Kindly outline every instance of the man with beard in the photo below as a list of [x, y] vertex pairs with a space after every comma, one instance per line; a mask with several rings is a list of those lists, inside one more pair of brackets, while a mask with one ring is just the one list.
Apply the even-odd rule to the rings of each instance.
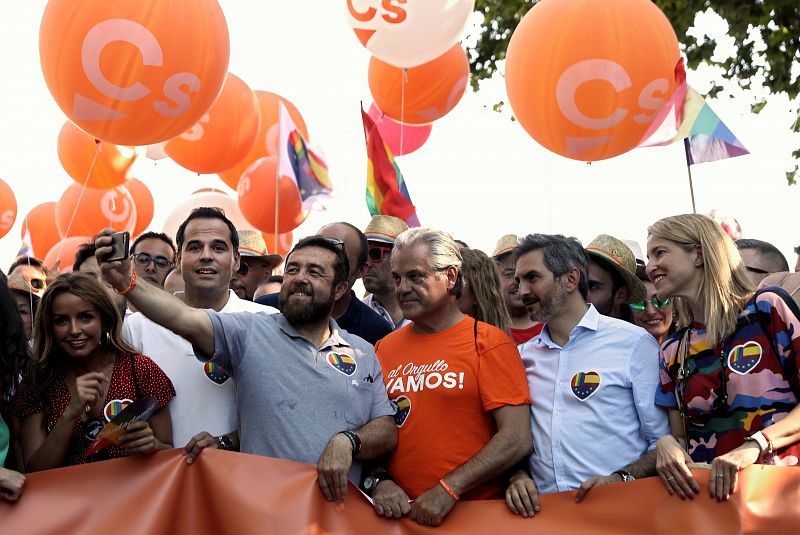
[[515, 279], [515, 258], [513, 252], [518, 242], [518, 237], [512, 233], [499, 238], [492, 256], [500, 272], [501, 291], [511, 320], [511, 325], [508, 333], [517, 344], [522, 344], [540, 333], [544, 326], [543, 322], [535, 322], [530, 319], [526, 309], [518, 295], [518, 284]]
[[[338, 222], [325, 225], [319, 230], [318, 235], [338, 240], [343, 244], [350, 268], [347, 277], [348, 291], [344, 293], [336, 300], [332, 313], [332, 318], [336, 320], [338, 326], [349, 333], [354, 334], [373, 344], [392, 331], [392, 325], [358, 299], [352, 288], [358, 278], [362, 278], [367, 269], [367, 263], [368, 245], [366, 237], [357, 227], [345, 222]], [[256, 302], [278, 308], [282, 306], [276, 294], [262, 296]]]
[[392, 260], [392, 274], [403, 315], [413, 323], [393, 332], [378, 343], [376, 350], [387, 375], [387, 389], [397, 408], [398, 448], [385, 465], [391, 477], [372, 474], [372, 496], [377, 514], [395, 518], [406, 515], [422, 525], [439, 525], [459, 499], [469, 500], [502, 498], [507, 471], [527, 456], [531, 446], [529, 411], [530, 400], [523, 367], [515, 344], [502, 330], [464, 315], [459, 309], [457, 300], [461, 290], [461, 255], [455, 241], [446, 233], [436, 229], [416, 228], [400, 234], [395, 242]]
[[507, 504], [514, 513], [529, 517], [540, 511], [538, 493], [552, 493], [578, 489], [576, 501], [580, 502], [593, 486], [655, 475], [655, 442], [669, 431], [666, 413], [653, 403], [659, 383], [658, 344], [646, 331], [629, 323], [599, 314], [594, 306], [586, 303], [588, 270], [586, 256], [579, 240], [558, 235], [533, 234], [523, 238], [515, 251], [519, 294], [533, 321], [547, 322], [542, 333], [521, 346], [520, 350], [532, 394], [531, 425], [534, 448], [529, 460], [530, 475], [521, 469], [512, 476], [506, 494]]
[[[318, 236], [302, 239], [287, 256], [283, 285], [280, 294], [282, 314], [245, 313], [227, 314], [193, 308], [131, 275], [129, 261], [102, 263], [104, 277], [118, 292], [123, 293], [150, 319], [184, 337], [193, 344], [198, 359], [230, 371], [237, 390], [237, 412], [242, 452], [318, 464], [319, 486], [326, 500], [343, 500], [347, 491], [348, 474], [356, 484], [360, 476], [360, 461], [387, 455], [396, 448], [397, 436], [380, 366], [370, 344], [339, 329], [331, 314], [335, 301], [347, 290], [348, 260], [340, 241]], [[110, 250], [107, 230], [97, 241], [99, 258]], [[223, 277], [213, 277], [217, 268], [196, 269], [199, 277], [222, 281]], [[228, 246], [224, 241], [214, 243], [221, 250]]]
[[[155, 323], [140, 312], [127, 317], [123, 325], [123, 335], [127, 342], [152, 359], [167, 374], [174, 386], [177, 394], [170, 404], [170, 414], [172, 422], [173, 442], [176, 446], [211, 447], [236, 450], [238, 446], [236, 406], [236, 389], [233, 381], [222, 366], [200, 363], [195, 357], [190, 341]], [[240, 299], [228, 286], [232, 273], [240, 262], [238, 235], [234, 226], [219, 209], [206, 207], [194, 210], [179, 227], [176, 236], [178, 253], [177, 260], [185, 287], [182, 296], [185, 305], [197, 309], [211, 309], [225, 314], [243, 311], [277, 313], [275, 309]], [[140, 281], [151, 283], [150, 278], [142, 275], [137, 257], [143, 249], [137, 249], [139, 253], [132, 255], [133, 269]], [[146, 267], [153, 265], [151, 258]], [[151, 257], [156, 251], [150, 248]]]
[[393, 246], [397, 236], [409, 228], [403, 220], [396, 217], [385, 215], [374, 215], [364, 232], [368, 242], [368, 268], [363, 278], [364, 287], [369, 294], [362, 301], [396, 329], [411, 322], [405, 319], [396, 297], [395, 286], [391, 272], [391, 258]]
[[587, 301], [595, 306], [600, 314], [633, 323], [632, 314], [627, 304], [644, 301], [646, 296], [646, 290], [643, 284], [636, 275], [636, 259], [634, 253], [624, 242], [608, 235], [600, 235], [591, 242], [585, 250], [588, 255], [588, 294]]

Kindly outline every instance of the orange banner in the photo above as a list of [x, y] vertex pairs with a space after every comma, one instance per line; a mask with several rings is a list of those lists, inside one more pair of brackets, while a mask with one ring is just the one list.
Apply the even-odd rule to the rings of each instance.
[[523, 534], [582, 533], [591, 535], [614, 534], [674, 533], [796, 535], [800, 530], [800, 469], [754, 465], [743, 472], [739, 490], [729, 502], [717, 503], [707, 495], [707, 472], [696, 472], [703, 493], [690, 503], [667, 495], [658, 479], [650, 479], [593, 489], [583, 504], [575, 504], [573, 492], [542, 496], [542, 511], [531, 519], [516, 518], [501, 501], [460, 502], [439, 528], [424, 528], [407, 519], [393, 522], [377, 516], [368, 502], [352, 487], [343, 505], [325, 502], [316, 484], [316, 467], [271, 458], [212, 450], [203, 451], [194, 465], [188, 466], [177, 449], [150, 456], [120, 459], [30, 474], [20, 501], [13, 504], [0, 500], [0, 534], [104, 533], [123, 534], [161, 533], [222, 534], [230, 533], [239, 535], [273, 533], [290, 535], [359, 533], [404, 534], [429, 533], [448, 534], [481, 533]]

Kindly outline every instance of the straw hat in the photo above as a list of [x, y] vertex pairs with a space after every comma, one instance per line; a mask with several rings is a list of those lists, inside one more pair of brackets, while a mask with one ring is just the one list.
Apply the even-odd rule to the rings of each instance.
[[405, 221], [397, 217], [386, 215], [374, 215], [364, 231], [368, 241], [380, 242], [393, 245], [398, 235], [405, 231], [409, 228]]
[[31, 286], [29, 281], [25, 279], [20, 273], [15, 273], [8, 276], [7, 283], [9, 290], [24, 294], [26, 297], [30, 294], [40, 298], [44, 291], [44, 288], [36, 289]]
[[493, 258], [497, 258], [501, 256], [511, 252], [517, 247], [518, 243], [518, 237], [513, 234], [508, 234], [503, 236], [499, 239], [497, 243], [494, 251], [491, 256]]
[[636, 275], [637, 264], [635, 255], [625, 243], [611, 236], [603, 234], [595, 238], [585, 249], [588, 254], [603, 259], [623, 278], [629, 291], [629, 298], [627, 303], [633, 303], [645, 300], [646, 296], [646, 290], [642, 282]]
[[238, 230], [237, 232], [239, 239], [239, 252], [241, 257], [259, 258], [264, 260], [273, 268], [280, 264], [283, 259], [281, 255], [277, 254], [269, 254], [266, 244], [261, 233], [255, 230]]

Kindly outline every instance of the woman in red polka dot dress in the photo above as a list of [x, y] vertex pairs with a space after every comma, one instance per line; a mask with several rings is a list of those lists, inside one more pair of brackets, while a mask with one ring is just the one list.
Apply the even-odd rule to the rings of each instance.
[[[34, 370], [23, 383], [15, 400], [15, 412], [21, 422], [21, 443], [27, 471], [36, 471], [137, 454], [145, 454], [171, 448], [171, 424], [167, 404], [175, 395], [173, 385], [161, 369], [147, 357], [139, 354], [122, 340], [120, 315], [106, 288], [95, 278], [83, 273], [68, 273], [60, 276], [49, 286], [40, 303], [34, 330]], [[84, 452], [102, 427], [129, 402], [152, 395], [159, 401], [159, 408], [147, 422], [137, 422], [129, 426], [120, 445], [106, 448], [88, 458], [84, 458]]]

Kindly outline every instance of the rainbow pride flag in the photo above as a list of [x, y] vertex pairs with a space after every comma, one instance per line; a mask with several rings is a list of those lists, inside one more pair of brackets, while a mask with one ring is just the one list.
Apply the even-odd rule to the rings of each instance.
[[291, 178], [295, 181], [302, 203], [303, 209], [307, 211], [316, 206], [324, 206], [319, 202], [330, 197], [333, 187], [326, 162], [309, 147], [291, 118], [283, 103], [279, 101], [279, 160], [278, 169], [279, 175]]
[[371, 215], [390, 215], [403, 219], [411, 228], [420, 226], [415, 207], [412, 202], [402, 174], [389, 147], [383, 140], [374, 122], [362, 108], [361, 112], [365, 135], [368, 162], [367, 167], [366, 202]]
[[682, 59], [675, 68], [675, 75], [677, 86], [673, 95], [654, 119], [639, 146], [643, 147], [667, 145], [684, 139], [687, 161], [689, 165], [714, 161], [749, 154], [749, 152], [712, 109], [701, 95], [687, 84], [685, 71]]

